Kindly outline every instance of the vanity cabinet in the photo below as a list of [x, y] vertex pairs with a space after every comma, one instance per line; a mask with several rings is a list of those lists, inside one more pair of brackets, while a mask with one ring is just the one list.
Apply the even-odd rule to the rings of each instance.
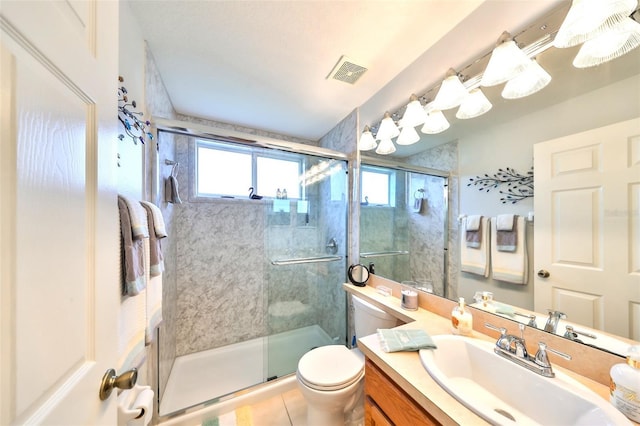
[[420, 425], [438, 425], [441, 424], [419, 405], [403, 390], [367, 357], [365, 364], [365, 426]]

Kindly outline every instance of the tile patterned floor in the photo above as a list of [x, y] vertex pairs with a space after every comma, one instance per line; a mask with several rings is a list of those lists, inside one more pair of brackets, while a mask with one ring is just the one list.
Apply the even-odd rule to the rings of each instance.
[[306, 421], [306, 404], [299, 390], [295, 389], [255, 404], [240, 407], [234, 411], [220, 416], [216, 418], [203, 423], [203, 426], [307, 426]]

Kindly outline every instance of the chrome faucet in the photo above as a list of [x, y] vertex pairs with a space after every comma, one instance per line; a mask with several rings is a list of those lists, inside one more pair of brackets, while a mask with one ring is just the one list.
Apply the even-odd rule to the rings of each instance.
[[548, 310], [549, 316], [545, 325], [544, 330], [545, 331], [553, 333], [556, 333], [557, 327], [560, 319], [564, 319], [567, 318], [566, 314], [559, 311], [552, 310]]
[[538, 350], [534, 356], [529, 355], [524, 337], [525, 324], [519, 324], [520, 332], [520, 337], [508, 334], [506, 329], [502, 327], [497, 327], [489, 323], [485, 323], [485, 327], [495, 330], [500, 332], [500, 336], [496, 342], [494, 350], [495, 353], [517, 364], [543, 376], [551, 378], [555, 376], [548, 358], [547, 350], [568, 360], [571, 360], [571, 356], [547, 347], [545, 343], [541, 342], [538, 343]]

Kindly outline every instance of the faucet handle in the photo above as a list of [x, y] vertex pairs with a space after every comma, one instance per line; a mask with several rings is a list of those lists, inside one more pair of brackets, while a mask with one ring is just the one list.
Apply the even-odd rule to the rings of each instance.
[[502, 337], [506, 336], [507, 330], [506, 328], [502, 327], [498, 327], [492, 324], [488, 323], [485, 322], [485, 327], [493, 330], [498, 331], [501, 333], [501, 337]]
[[567, 360], [571, 360], [572, 358], [570, 355], [548, 347], [544, 342], [538, 342], [539, 348], [534, 358], [536, 363], [541, 366], [546, 367], [552, 367], [548, 359], [547, 351], [553, 353], [562, 357]]
[[563, 312], [551, 309], [547, 309], [548, 312], [550, 317], [556, 317], [560, 319], [566, 319], [567, 317], [568, 316], [564, 313]]

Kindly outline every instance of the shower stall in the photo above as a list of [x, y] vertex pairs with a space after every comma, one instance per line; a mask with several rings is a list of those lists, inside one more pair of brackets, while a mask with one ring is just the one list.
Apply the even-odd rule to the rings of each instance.
[[[159, 131], [159, 144], [175, 145], [174, 154], [179, 165], [177, 175], [182, 204], [171, 204], [175, 253], [175, 290], [165, 291], [164, 306], [165, 318], [159, 334], [159, 375], [160, 415], [164, 416], [206, 403], [223, 400], [245, 389], [293, 374], [301, 356], [312, 348], [329, 344], [346, 344], [346, 296], [341, 287], [346, 275], [347, 218], [348, 198], [346, 159], [341, 154], [312, 147], [301, 153], [281, 147], [275, 149], [247, 141], [231, 141], [205, 134]], [[164, 162], [161, 149], [158, 160]]]

